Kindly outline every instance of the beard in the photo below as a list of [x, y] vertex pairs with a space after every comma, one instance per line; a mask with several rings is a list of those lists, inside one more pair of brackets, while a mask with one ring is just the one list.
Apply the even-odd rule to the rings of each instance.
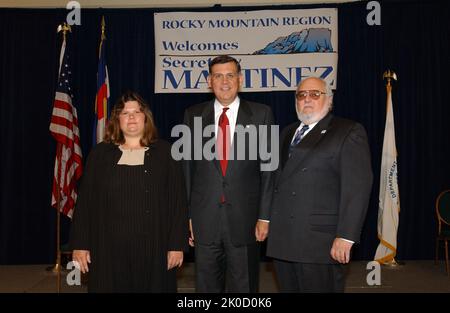
[[305, 124], [309, 124], [307, 125], [314, 123], [316, 121], [315, 117], [316, 117], [314, 113], [308, 113], [310, 114], [305, 113], [297, 112], [298, 119]]
[[319, 121], [326, 116], [331, 109], [331, 105], [325, 105], [322, 110], [321, 112], [306, 113], [298, 111], [297, 104], [296, 106], [296, 110], [298, 118], [304, 124], [308, 124], [306, 125], [312, 124]]

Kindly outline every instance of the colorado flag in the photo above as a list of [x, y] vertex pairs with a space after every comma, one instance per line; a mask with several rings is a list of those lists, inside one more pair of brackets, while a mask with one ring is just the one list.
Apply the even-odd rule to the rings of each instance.
[[94, 146], [98, 143], [102, 141], [105, 133], [105, 129], [107, 121], [108, 115], [108, 103], [110, 95], [108, 72], [106, 63], [104, 42], [106, 38], [104, 34], [105, 23], [103, 17], [102, 22], [102, 31], [101, 40], [99, 48], [99, 57], [97, 77], [97, 90], [95, 107], [95, 111], [96, 117], [94, 121], [94, 129], [93, 144]]

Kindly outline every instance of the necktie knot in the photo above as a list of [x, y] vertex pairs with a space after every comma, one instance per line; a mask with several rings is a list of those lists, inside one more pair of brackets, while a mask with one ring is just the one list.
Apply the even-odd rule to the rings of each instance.
[[303, 126], [299, 131], [298, 129], [295, 135], [294, 139], [291, 145], [294, 146], [298, 144], [301, 140], [303, 137], [305, 133], [309, 128], [309, 125], [303, 125]]
[[219, 125], [222, 125], [224, 122], [224, 118], [225, 120], [227, 110], [229, 110], [229, 108], [228, 107], [224, 107], [222, 112], [219, 118]]
[[294, 147], [299, 144], [303, 137], [305, 133], [309, 128], [309, 125], [303, 125], [301, 129], [296, 131], [294, 138], [289, 148], [289, 156], [291, 155]]

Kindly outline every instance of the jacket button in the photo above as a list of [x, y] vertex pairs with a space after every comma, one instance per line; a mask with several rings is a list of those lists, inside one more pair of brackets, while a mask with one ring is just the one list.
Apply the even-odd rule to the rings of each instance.
[[278, 189], [277, 188], [273, 191], [276, 193], [278, 193]]
[[303, 168], [302, 170], [303, 172], [307, 171], [307, 168]]
[[295, 190], [293, 193], [292, 191], [292, 195], [295, 196], [296, 194]]
[[150, 214], [150, 210], [146, 210], [145, 212], [146, 214]]
[[295, 217], [292, 215], [290, 215], [290, 218], [293, 219]]

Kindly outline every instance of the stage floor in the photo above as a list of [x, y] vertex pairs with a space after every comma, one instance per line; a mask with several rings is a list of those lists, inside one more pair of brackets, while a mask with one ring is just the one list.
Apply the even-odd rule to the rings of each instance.
[[[366, 269], [367, 261], [356, 261], [347, 266], [347, 274], [346, 293], [413, 293], [419, 292], [428, 293], [450, 293], [450, 277], [446, 274], [444, 261], [440, 261], [436, 266], [433, 261], [428, 260], [424, 261], [405, 261], [405, 264], [394, 268], [381, 267], [381, 285], [368, 286], [367, 281], [367, 275], [372, 271]], [[57, 275], [45, 269], [50, 265], [2, 265], [0, 269], [0, 293], [57, 293]], [[279, 291], [271, 262], [261, 263], [260, 282], [260, 293], [275, 293]], [[193, 263], [186, 263], [178, 272], [178, 291], [182, 293], [193, 293], [195, 287]], [[61, 277], [61, 293], [86, 293], [86, 286], [69, 286], [66, 282], [67, 271], [63, 271]]]

